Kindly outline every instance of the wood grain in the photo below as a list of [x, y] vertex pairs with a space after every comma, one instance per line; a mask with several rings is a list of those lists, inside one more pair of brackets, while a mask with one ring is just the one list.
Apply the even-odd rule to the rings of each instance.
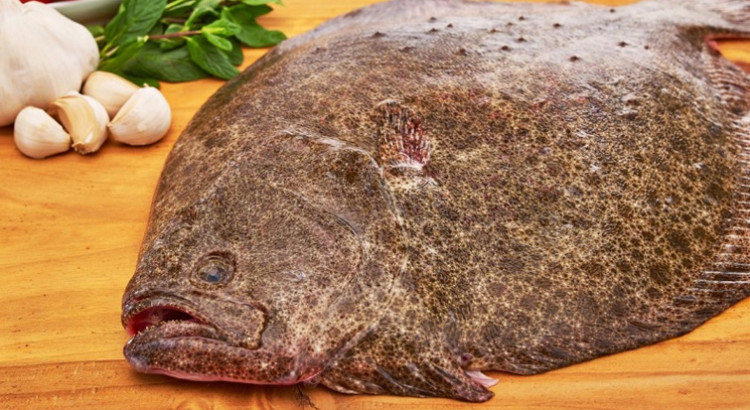
[[[69, 153], [38, 162], [24, 157], [14, 148], [11, 127], [0, 128], [0, 270], [4, 278], [0, 300], [0, 408], [251, 408], [274, 409], [307, 407], [353, 409], [417, 408], [444, 409], [470, 406], [464, 403], [440, 399], [419, 399], [383, 396], [346, 396], [322, 388], [262, 387], [220, 383], [189, 382], [134, 373], [122, 358], [121, 348], [128, 339], [119, 322], [121, 293], [133, 272], [139, 246], [146, 224], [150, 202], [163, 162], [179, 134], [202, 103], [223, 83], [210, 79], [182, 84], [165, 84], [163, 90], [173, 109], [175, 119], [166, 139], [150, 147], [130, 148], [109, 141], [98, 154], [85, 157]], [[501, 380], [493, 389], [497, 396], [483, 408], [750, 408], [750, 300], [745, 300], [684, 337], [533, 377], [493, 374]], [[287, 5], [264, 17], [263, 24], [291, 35], [300, 34], [331, 17], [375, 1], [287, 0]], [[750, 63], [750, 43], [734, 41], [723, 45], [727, 56]], [[246, 67], [266, 50], [246, 50]], [[597, 1], [605, 4], [632, 3], [628, 1]]]

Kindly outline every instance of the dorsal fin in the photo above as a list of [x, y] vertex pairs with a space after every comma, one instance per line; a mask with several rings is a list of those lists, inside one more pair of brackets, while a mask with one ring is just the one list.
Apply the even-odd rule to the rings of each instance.
[[737, 148], [736, 154], [739, 172], [735, 175], [732, 213], [725, 221], [722, 245], [718, 248], [713, 261], [703, 268], [685, 294], [675, 297], [674, 305], [704, 313], [705, 319], [724, 309], [728, 305], [750, 295], [750, 77], [738, 67], [722, 57], [709, 37], [704, 46], [704, 59], [711, 84], [716, 90], [719, 97], [726, 103], [729, 114], [732, 119], [732, 130]]

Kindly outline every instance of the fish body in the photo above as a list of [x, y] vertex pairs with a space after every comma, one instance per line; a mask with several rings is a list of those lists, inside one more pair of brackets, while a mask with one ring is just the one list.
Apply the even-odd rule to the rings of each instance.
[[617, 9], [576, 3], [552, 4], [484, 3], [449, 0], [399, 0], [367, 7], [332, 20], [309, 33], [284, 42], [217, 92], [192, 120], [168, 157], [155, 197], [136, 272], [123, 297], [123, 323], [134, 337], [125, 347], [126, 358], [137, 370], [199, 380], [225, 380], [264, 384], [320, 383], [339, 392], [445, 397], [479, 402], [491, 398], [486, 370], [533, 374], [682, 335], [750, 294], [749, 184], [750, 132], [750, 81], [744, 72], [721, 57], [713, 42], [720, 37], [750, 38], [750, 2], [734, 0], [695, 2], [649, 1]]

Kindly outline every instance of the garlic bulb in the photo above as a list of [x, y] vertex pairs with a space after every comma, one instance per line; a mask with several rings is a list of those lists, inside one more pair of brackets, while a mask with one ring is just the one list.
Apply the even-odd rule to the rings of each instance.
[[70, 150], [71, 139], [70, 135], [64, 131], [61, 125], [57, 122], [43, 110], [35, 107], [27, 107], [20, 111], [15, 120], [14, 129], [14, 140], [17, 147], [22, 153], [32, 158], [39, 159]]
[[105, 108], [97, 101], [91, 97], [75, 93], [71, 93], [54, 101], [50, 110], [53, 114], [57, 115], [65, 128], [70, 134], [73, 141], [73, 148], [81, 154], [88, 154], [97, 151], [105, 141], [107, 137], [107, 125], [109, 118]]
[[109, 125], [110, 133], [115, 140], [130, 145], [145, 145], [153, 143], [161, 139], [167, 132], [171, 124], [171, 110], [167, 101], [158, 89], [150, 87], [144, 87], [135, 92], [127, 102], [123, 105], [118, 113]]
[[0, 0], [0, 126], [11, 124], [22, 108], [30, 105], [46, 109], [53, 100], [71, 91], [79, 90], [83, 79], [98, 66], [99, 52], [95, 39], [85, 27], [68, 19], [51, 7], [40, 2], [31, 2], [22, 4], [17, 0]]
[[106, 109], [110, 117], [114, 117], [118, 111], [139, 87], [131, 82], [115, 74], [102, 71], [95, 71], [90, 74], [85, 83], [83, 89], [83, 94], [92, 97], [101, 103]]

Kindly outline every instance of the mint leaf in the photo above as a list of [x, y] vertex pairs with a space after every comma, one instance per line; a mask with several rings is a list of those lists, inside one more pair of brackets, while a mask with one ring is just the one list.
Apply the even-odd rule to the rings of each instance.
[[[173, 38], [165, 38], [159, 40], [160, 47], [164, 50], [169, 50], [181, 46], [185, 44], [184, 38], [178, 37]], [[165, 30], [164, 34], [171, 34], [178, 33], [184, 30], [184, 26], [177, 24], [170, 24]]]
[[232, 51], [232, 43], [227, 39], [223, 37], [212, 34], [208, 32], [202, 32], [202, 35], [212, 44], [220, 49], [224, 51]]
[[240, 42], [232, 37], [230, 41], [232, 45], [232, 50], [225, 53], [228, 57], [231, 64], [235, 66], [239, 65], [243, 62], [244, 58]]
[[100, 63], [98, 70], [107, 71], [115, 73], [122, 71], [134, 56], [139, 52], [146, 42], [148, 38], [147, 36], [134, 38], [124, 43], [117, 48], [113, 56]]
[[241, 33], [235, 36], [244, 44], [251, 47], [265, 47], [275, 45], [287, 38], [282, 32], [274, 30], [268, 30], [264, 28], [257, 23], [254, 22], [244, 25]]
[[187, 37], [187, 48], [193, 62], [206, 71], [217, 77], [228, 80], [240, 73], [231, 63], [228, 56], [202, 36]]
[[231, 36], [237, 34], [241, 31], [241, 27], [234, 23], [223, 18], [222, 18], [202, 27], [201, 30], [202, 35], [211, 43], [223, 51], [231, 51], [233, 47], [231, 41], [221, 36]]
[[160, 88], [159, 81], [153, 78], [137, 76], [135, 76], [125, 72], [119, 72], [115, 73], [126, 79], [139, 86], [147, 85], [156, 88]]
[[148, 42], [141, 50], [136, 57], [133, 64], [127, 70], [129, 74], [145, 77], [152, 77], [162, 81], [175, 82], [191, 81], [207, 77], [209, 74], [193, 62], [190, 57], [188, 50], [185, 46], [164, 52], [157, 43], [152, 42]]
[[238, 5], [222, 9], [222, 19], [228, 20], [241, 26], [241, 31], [234, 36], [245, 45], [252, 47], [264, 47], [274, 45], [287, 38], [285, 35], [279, 31], [265, 29], [256, 22], [253, 11], [248, 9], [245, 5]]
[[221, 3], [222, 0], [200, 0], [186, 22], [184, 26], [192, 28], [195, 22], [205, 15], [210, 14], [218, 17], [217, 9]]
[[241, 26], [231, 21], [226, 19], [222, 17], [222, 18], [202, 27], [201, 30], [204, 33], [209, 33], [217, 35], [226, 36], [231, 36], [237, 34], [242, 30]]
[[166, 5], [163, 16], [166, 17], [187, 17], [197, 2], [197, 0], [178, 0], [174, 1], [171, 1]]
[[104, 34], [104, 27], [101, 25], [95, 25], [91, 26], [87, 26], [87, 28], [92, 35], [92, 36], [96, 37], [103, 36]]
[[183, 30], [184, 30], [184, 26], [179, 24], [172, 24], [168, 25], [164, 32], [164, 34], [170, 34], [179, 32]]
[[258, 47], [273, 45], [286, 38], [281, 32], [268, 30], [260, 26], [255, 19], [272, 11], [268, 4], [283, 4], [281, 0], [123, 0], [115, 18], [104, 27], [94, 26], [89, 28], [100, 49], [100, 69], [113, 72], [135, 80], [139, 83], [147, 82], [152, 84], [158, 79], [162, 81], [190, 81], [211, 75], [228, 80], [239, 72], [235, 66], [240, 65], [244, 59], [242, 44]]
[[124, 0], [121, 4], [117, 14], [105, 27], [104, 32], [108, 47], [111, 48], [125, 43], [136, 37], [147, 35], [159, 20], [166, 6], [166, 0]]
[[255, 18], [265, 15], [269, 13], [274, 10], [272, 8], [266, 5], [244, 5], [243, 3], [242, 7], [244, 7], [251, 16]]
[[242, 0], [243, 5], [244, 4], [251, 5], [256, 5], [275, 4], [284, 5], [282, 1], [283, 0]]

